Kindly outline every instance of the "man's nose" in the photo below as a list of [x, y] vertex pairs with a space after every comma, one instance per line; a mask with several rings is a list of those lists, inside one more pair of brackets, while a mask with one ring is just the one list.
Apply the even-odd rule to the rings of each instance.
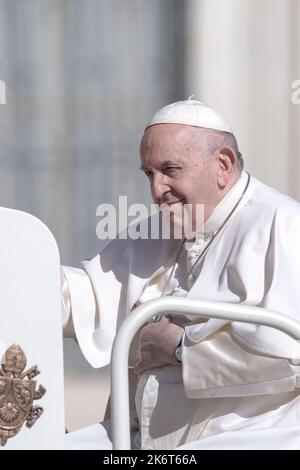
[[160, 174], [154, 174], [152, 178], [151, 185], [151, 191], [152, 197], [155, 202], [159, 202], [163, 196], [165, 194], [169, 192], [170, 191], [170, 187], [167, 181], [167, 179], [166, 175]]

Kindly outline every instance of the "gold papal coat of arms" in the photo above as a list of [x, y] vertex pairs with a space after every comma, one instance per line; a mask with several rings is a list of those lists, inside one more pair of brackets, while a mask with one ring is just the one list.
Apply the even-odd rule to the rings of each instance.
[[33, 405], [33, 401], [39, 399], [45, 394], [46, 390], [41, 384], [36, 391], [36, 381], [32, 380], [39, 372], [37, 364], [24, 372], [27, 362], [25, 354], [19, 345], [13, 344], [6, 352], [0, 368], [0, 440], [3, 447], [6, 443], [8, 438], [15, 436], [20, 430], [25, 420], [27, 427], [31, 427], [41, 415], [43, 411], [42, 407]]

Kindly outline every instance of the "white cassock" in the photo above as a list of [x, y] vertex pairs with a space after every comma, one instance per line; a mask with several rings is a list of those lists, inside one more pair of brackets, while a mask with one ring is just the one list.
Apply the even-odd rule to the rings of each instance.
[[[173, 449], [178, 447], [200, 449], [300, 449], [300, 343], [285, 334], [268, 327], [213, 319], [196, 321], [182, 318], [185, 329], [182, 366], [168, 366], [145, 372], [139, 380], [136, 393], [136, 406], [139, 422], [141, 445], [142, 449]], [[249, 186], [242, 200], [199, 264], [194, 277], [187, 280], [178, 294], [205, 300], [246, 304], [276, 310], [300, 321], [300, 204], [268, 187], [251, 176]], [[83, 262], [81, 269], [65, 267], [64, 271], [69, 298], [76, 337], [84, 355], [93, 367], [101, 367], [109, 363], [114, 336], [121, 322], [137, 304], [160, 295], [178, 253], [179, 240], [119, 240], [114, 240], [94, 259]], [[193, 247], [186, 246], [177, 261], [172, 287], [176, 286], [237, 202], [247, 182], [247, 174], [243, 172], [236, 184], [220, 203], [205, 224], [205, 233], [199, 233]], [[103, 427], [99, 424], [66, 435], [68, 448], [109, 448], [110, 442]]]

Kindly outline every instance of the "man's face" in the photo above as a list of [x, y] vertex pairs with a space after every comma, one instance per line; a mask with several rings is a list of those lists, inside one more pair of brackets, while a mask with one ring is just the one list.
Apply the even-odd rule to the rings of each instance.
[[183, 204], [191, 204], [193, 209], [193, 230], [195, 230], [195, 217], [197, 204], [202, 204], [204, 208], [204, 221], [208, 217], [218, 202], [217, 165], [214, 156], [208, 156], [203, 145], [203, 138], [205, 138], [205, 130], [188, 126], [176, 124], [158, 124], [147, 129], [141, 143], [141, 167], [149, 181], [152, 197], [155, 203], [160, 205], [167, 204], [175, 215], [170, 218], [172, 224], [182, 224]]

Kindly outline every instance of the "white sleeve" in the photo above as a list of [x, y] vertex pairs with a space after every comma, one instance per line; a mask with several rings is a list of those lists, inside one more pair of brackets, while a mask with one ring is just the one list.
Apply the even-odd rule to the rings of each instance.
[[185, 335], [183, 346], [182, 364], [183, 368], [183, 380], [186, 393], [189, 398], [206, 398], [223, 397], [244, 396], [281, 393], [293, 390], [297, 387], [297, 377], [288, 360], [280, 357], [274, 357], [248, 350], [234, 339], [230, 333], [230, 326], [227, 326], [198, 343], [191, 343]]
[[86, 348], [91, 342], [93, 337], [95, 320], [97, 307], [92, 285], [89, 277], [84, 269], [77, 268], [66, 266], [62, 266], [62, 293], [63, 315], [64, 336], [77, 340], [84, 354]]
[[61, 291], [62, 311], [62, 323], [63, 329], [65, 329], [69, 320], [71, 311], [70, 300], [70, 296], [69, 287], [65, 276], [62, 269], [61, 270]]

